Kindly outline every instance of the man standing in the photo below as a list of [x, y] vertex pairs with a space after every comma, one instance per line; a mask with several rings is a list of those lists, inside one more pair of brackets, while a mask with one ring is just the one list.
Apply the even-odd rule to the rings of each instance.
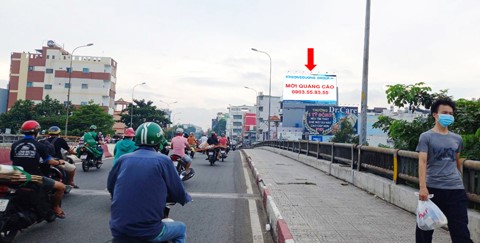
[[184, 223], [178, 221], [170, 222], [162, 222], [164, 209], [167, 201], [183, 205], [191, 201], [191, 197], [186, 191], [171, 160], [166, 156], [157, 152], [163, 132], [159, 124], [148, 122], [139, 126], [135, 134], [135, 142], [140, 148], [119, 158], [109, 175], [107, 189], [112, 195], [110, 227], [113, 237], [119, 240], [128, 240], [135, 239], [152, 242], [162, 242], [171, 241], [175, 243], [184, 243], [186, 238], [186, 227]]
[[[431, 114], [435, 119], [435, 124], [432, 129], [420, 135], [419, 142], [416, 150], [419, 154], [418, 173], [419, 171], [419, 200], [426, 201], [430, 193], [435, 196], [431, 199], [447, 217], [449, 231], [452, 242], [471, 242], [470, 235], [468, 228], [467, 203], [467, 198], [461, 176], [462, 166], [459, 156], [463, 144], [461, 136], [448, 130], [448, 126], [454, 122], [454, 113], [456, 109], [455, 103], [448, 98], [440, 98], [433, 103], [431, 109]], [[429, 231], [424, 231], [416, 226], [416, 243], [428, 243], [432, 242], [433, 230]]]

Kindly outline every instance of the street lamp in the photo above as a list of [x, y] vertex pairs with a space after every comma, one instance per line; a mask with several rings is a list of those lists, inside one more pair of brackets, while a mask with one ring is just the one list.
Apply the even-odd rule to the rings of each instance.
[[69, 71], [69, 78], [67, 96], [66, 118], [65, 129], [65, 136], [69, 135], [68, 134], [68, 122], [69, 118], [70, 102], [70, 95], [71, 85], [71, 81], [72, 71], [73, 73], [72, 67], [73, 55], [75, 51], [76, 50], [83, 47], [86, 47], [94, 45], [93, 43], [90, 43], [85, 45], [79, 46], [73, 49], [72, 54], [71, 52]]
[[168, 109], [169, 110], [170, 110], [169, 106], [172, 104], [178, 103], [178, 101], [171, 102], [167, 102], [160, 100], [159, 101], [167, 105]]
[[130, 127], [134, 128], [133, 127], [133, 113], [134, 99], [133, 101], [134, 97], [134, 91], [136, 86], [137, 88], [137, 86], [146, 84], [146, 82], [142, 82], [144, 83], [140, 83], [133, 86], [132, 91], [132, 101], [131, 112], [130, 117], [131, 115], [130, 123]]
[[267, 117], [268, 123], [268, 129], [267, 140], [271, 139], [270, 138], [270, 123], [271, 105], [271, 77], [272, 67], [272, 63], [270, 55], [266, 52], [258, 50], [254, 48], [251, 48], [252, 51], [254, 51], [266, 54], [269, 58], [270, 63], [270, 67], [269, 84], [269, 97], [268, 119]]

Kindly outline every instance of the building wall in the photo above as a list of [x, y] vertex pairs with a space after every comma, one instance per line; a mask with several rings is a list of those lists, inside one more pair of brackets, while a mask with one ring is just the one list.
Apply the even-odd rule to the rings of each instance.
[[0, 114], [5, 113], [6, 111], [8, 99], [8, 89], [1, 89], [0, 87]]
[[[262, 141], [267, 139], [268, 127], [268, 118], [269, 96], [267, 95], [260, 94], [257, 98], [256, 114], [257, 122], [257, 141]], [[277, 96], [272, 96], [271, 99], [271, 105], [270, 103], [271, 109], [270, 116], [280, 116], [281, 112], [281, 97]], [[273, 138], [273, 134], [275, 130], [274, 127], [274, 122], [270, 122], [270, 138]]]
[[19, 53], [12, 53], [11, 60], [11, 72], [9, 86], [9, 94], [8, 105], [9, 109], [18, 99], [29, 99], [39, 103], [48, 94], [52, 99], [56, 99], [63, 103], [67, 102], [68, 90], [69, 76], [68, 70], [72, 61], [72, 66], [70, 96], [70, 101], [72, 105], [79, 105], [86, 104], [91, 100], [96, 104], [102, 106], [107, 110], [109, 114], [113, 114], [114, 110], [114, 105], [117, 63], [111, 57], [74, 56], [59, 47], [43, 47], [41, 54]]
[[244, 128], [244, 119], [245, 113], [254, 113], [255, 111], [255, 107], [253, 106], [242, 105], [240, 106], [230, 106], [229, 109], [229, 115], [227, 120], [227, 124], [226, 128], [227, 132], [227, 136], [234, 140], [239, 141], [243, 140], [242, 139], [242, 135]]

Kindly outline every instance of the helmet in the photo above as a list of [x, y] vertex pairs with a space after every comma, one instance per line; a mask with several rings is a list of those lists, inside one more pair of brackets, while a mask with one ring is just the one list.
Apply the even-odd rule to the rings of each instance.
[[221, 133], [221, 136], [224, 137], [226, 135], [223, 133]]
[[129, 128], [125, 130], [124, 137], [133, 137], [135, 136], [135, 132], [133, 128]]
[[33, 120], [28, 120], [23, 123], [21, 127], [21, 132], [25, 134], [36, 134], [40, 131], [41, 127], [39, 123], [37, 121]]
[[91, 125], [89, 129], [92, 130], [97, 130], [97, 126], [95, 125]]
[[135, 139], [136, 145], [153, 146], [159, 145], [161, 141], [161, 137], [163, 136], [163, 131], [161, 127], [156, 123], [152, 122], [147, 122], [142, 124], [137, 128], [137, 129], [135, 133]]
[[177, 128], [176, 130], [176, 134], [182, 134], [183, 136], [184, 130], [181, 128]]
[[61, 130], [58, 126], [53, 126], [48, 129], [48, 134], [55, 135], [56, 135], [60, 134]]

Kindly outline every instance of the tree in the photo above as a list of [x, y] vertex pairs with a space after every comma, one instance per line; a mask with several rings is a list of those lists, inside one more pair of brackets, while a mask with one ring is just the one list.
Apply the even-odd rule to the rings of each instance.
[[[135, 128], [145, 122], [155, 122], [159, 124], [163, 128], [165, 128], [167, 124], [172, 124], [168, 117], [165, 111], [158, 109], [153, 105], [153, 101], [146, 101], [143, 99], [141, 100], [134, 100], [134, 104], [130, 104], [128, 107], [123, 110], [121, 115], [120, 121], [126, 124], [131, 127]], [[133, 105], [133, 118], [132, 120], [133, 124], [130, 124], [131, 117], [131, 113], [132, 105]]]
[[1, 129], [4, 131], [6, 127], [12, 129], [12, 133], [18, 133], [24, 121], [35, 119], [36, 115], [34, 108], [35, 106], [32, 100], [17, 100], [9, 111], [0, 115], [0, 119]]
[[81, 136], [84, 132], [88, 130], [91, 125], [97, 125], [97, 130], [105, 134], [114, 134], [113, 126], [114, 122], [113, 116], [106, 113], [102, 107], [98, 105], [93, 103], [93, 101], [89, 101], [88, 105], [80, 106], [73, 114], [69, 119], [69, 135]]
[[336, 132], [334, 136], [332, 137], [331, 142], [340, 143], [352, 143], [357, 144], [359, 143], [359, 139], [356, 135], [354, 129], [354, 128], [349, 121], [345, 119], [341, 122], [340, 126], [340, 130]]
[[[66, 111], [65, 106], [55, 99], [51, 99], [49, 95], [47, 95], [44, 100], [40, 103], [36, 105], [34, 109], [35, 111], [36, 120], [46, 129], [52, 126], [64, 127], [65, 122], [66, 118]], [[75, 112], [75, 108], [71, 108], [71, 112]]]
[[393, 104], [398, 107], [403, 107], [408, 106], [409, 110], [413, 113], [422, 106], [429, 110], [434, 100], [440, 97], [448, 97], [446, 93], [449, 90], [442, 90], [438, 93], [429, 93], [433, 90], [429, 87], [423, 85], [426, 83], [420, 82], [412, 85], [397, 84], [395, 85], [387, 85], [388, 88], [386, 92], [387, 96], [387, 100], [389, 104]]
[[220, 119], [213, 129], [216, 133], [220, 135], [220, 134], [225, 133], [226, 129], [226, 120], [222, 118], [223, 119]]

